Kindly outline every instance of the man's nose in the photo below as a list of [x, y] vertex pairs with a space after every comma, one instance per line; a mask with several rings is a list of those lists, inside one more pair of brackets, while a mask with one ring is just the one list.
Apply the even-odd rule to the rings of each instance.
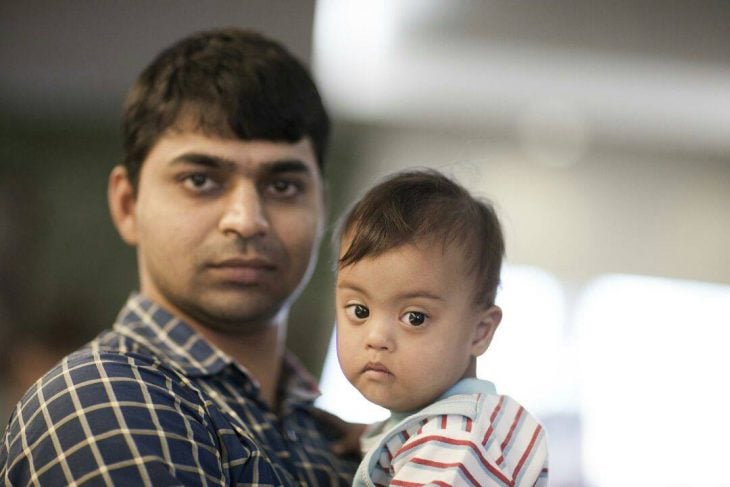
[[393, 351], [395, 346], [392, 326], [393, 325], [386, 320], [377, 318], [375, 319], [370, 319], [367, 324], [368, 330], [366, 337], [366, 348], [374, 350]]
[[256, 185], [250, 182], [242, 182], [234, 187], [227, 198], [225, 211], [220, 221], [219, 228], [224, 234], [234, 233], [243, 238], [249, 238], [265, 235], [269, 230], [269, 222], [261, 196]]

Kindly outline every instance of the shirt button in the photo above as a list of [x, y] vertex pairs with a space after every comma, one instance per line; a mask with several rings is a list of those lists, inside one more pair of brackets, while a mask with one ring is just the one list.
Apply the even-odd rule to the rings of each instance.
[[289, 429], [291, 430], [287, 430], [286, 435], [289, 440], [293, 442], [299, 441], [298, 440], [298, 436], [296, 432], [296, 431]]

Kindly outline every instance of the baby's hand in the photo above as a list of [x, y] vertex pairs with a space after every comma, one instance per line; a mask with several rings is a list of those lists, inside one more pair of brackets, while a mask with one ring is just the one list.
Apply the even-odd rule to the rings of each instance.
[[313, 408], [312, 413], [315, 418], [326, 427], [331, 429], [335, 432], [337, 439], [332, 445], [332, 452], [338, 455], [342, 455], [361, 454], [360, 447], [360, 438], [367, 426], [366, 424], [354, 423], [349, 423], [334, 415], [321, 409]]

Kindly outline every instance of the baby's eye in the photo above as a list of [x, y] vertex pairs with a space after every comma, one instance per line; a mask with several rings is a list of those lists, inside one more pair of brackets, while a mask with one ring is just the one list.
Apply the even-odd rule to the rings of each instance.
[[350, 312], [354, 315], [354, 317], [361, 320], [369, 317], [369, 309], [365, 306], [359, 304], [355, 304], [347, 307]]
[[411, 311], [406, 314], [409, 324], [413, 326], [422, 326], [426, 319], [426, 315], [424, 313], [415, 311]]
[[360, 305], [356, 305], [354, 309], [354, 312], [357, 317], [361, 319], [367, 318], [369, 315], [369, 309], [364, 306]]

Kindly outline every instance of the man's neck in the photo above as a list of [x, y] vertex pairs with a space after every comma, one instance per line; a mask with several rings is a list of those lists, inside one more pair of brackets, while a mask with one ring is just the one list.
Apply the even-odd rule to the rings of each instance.
[[269, 321], [258, 324], [255, 330], [244, 333], [239, 333], [228, 331], [220, 331], [210, 326], [206, 326], [177, 309], [176, 314], [210, 343], [230, 357], [241, 366], [260, 384], [260, 398], [274, 410], [278, 409], [277, 396], [280, 375], [283, 364], [288, 315], [288, 309], [283, 309]]
[[277, 410], [278, 406], [277, 401], [279, 379], [283, 365], [289, 308], [285, 306], [274, 316], [268, 320], [255, 323], [255, 330], [244, 333], [237, 333], [233, 331], [221, 331], [212, 326], [206, 326], [171, 303], [162, 296], [145, 292], [143, 283], [142, 293], [164, 307], [175, 316], [182, 320], [214, 346], [230, 357], [247, 371], [259, 383], [261, 399], [273, 410]]
[[277, 407], [277, 393], [285, 349], [286, 323], [277, 323], [250, 334], [237, 334], [223, 333], [200, 326], [195, 326], [196, 330], [215, 346], [235, 360], [238, 364], [244, 367], [259, 383], [261, 388], [260, 392], [262, 400], [268, 404], [275, 411]]

